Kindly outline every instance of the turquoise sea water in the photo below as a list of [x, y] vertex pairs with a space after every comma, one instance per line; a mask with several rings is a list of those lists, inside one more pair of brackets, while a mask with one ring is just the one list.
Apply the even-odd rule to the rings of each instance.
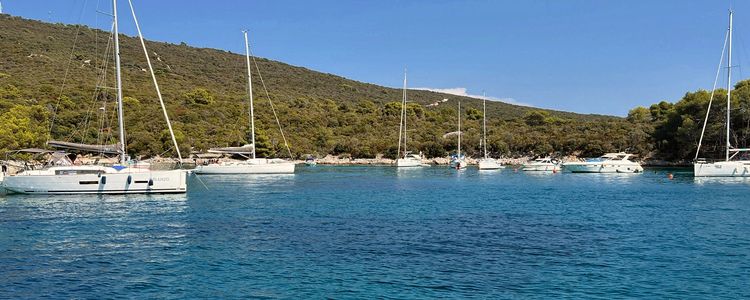
[[556, 298], [562, 296], [574, 298], [750, 298], [750, 180], [694, 180], [689, 173], [677, 172], [674, 180], [667, 180], [667, 170], [647, 169], [645, 174], [531, 174], [506, 170], [498, 172], [456, 171], [441, 166], [401, 171], [391, 167], [300, 167], [294, 176], [202, 176], [208, 190], [193, 178], [188, 195], [122, 196], [0, 196], [0, 298], [286, 298]]

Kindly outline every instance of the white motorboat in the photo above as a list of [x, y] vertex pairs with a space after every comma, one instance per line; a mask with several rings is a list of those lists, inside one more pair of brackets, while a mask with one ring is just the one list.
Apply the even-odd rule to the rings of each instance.
[[486, 97], [483, 93], [483, 147], [484, 157], [479, 160], [478, 165], [479, 170], [493, 170], [505, 168], [500, 164], [493, 158], [489, 157], [487, 149], [486, 126]]
[[[253, 95], [249, 44], [247, 31], [243, 31], [245, 41], [249, 103], [251, 135], [252, 144], [238, 147], [213, 148], [208, 152], [245, 156], [250, 155], [248, 159], [243, 161], [219, 161], [214, 163], [196, 166], [194, 172], [197, 174], [293, 174], [295, 170], [295, 163], [282, 159], [256, 158], [255, 135], [254, 116]], [[289, 150], [288, 145], [284, 137], [285, 144]]]
[[560, 164], [557, 160], [553, 160], [553, 159], [549, 157], [543, 158], [538, 158], [528, 162], [522, 165], [522, 171], [533, 171], [552, 172], [556, 172], [560, 170]]
[[608, 153], [598, 158], [587, 160], [583, 162], [567, 162], [562, 165], [563, 170], [574, 173], [639, 173], [643, 172], [643, 167], [638, 163], [628, 159], [634, 155], [622, 152], [617, 153]]
[[[407, 84], [406, 69], [404, 73], [403, 90], [401, 106], [401, 110], [399, 132], [399, 139], [397, 152], [399, 156], [396, 161], [396, 167], [422, 167], [422, 153], [417, 154], [407, 150], [407, 131], [406, 122], [408, 118], [406, 107], [407, 101]], [[402, 154], [402, 141], [403, 143], [403, 157]]]
[[[733, 11], [729, 11], [729, 24], [727, 32], [727, 39], [728, 43], [727, 52], [727, 84], [726, 88], [727, 92], [726, 117], [726, 144], [724, 161], [710, 162], [707, 160], [698, 158], [700, 151], [714, 96], [718, 80], [719, 72], [718, 72], [710, 98], [708, 107], [695, 156], [694, 169], [694, 177], [750, 177], [750, 160], [745, 159], [734, 159], [739, 153], [750, 152], [750, 148], [739, 148], [732, 146], [730, 139], [731, 123], [731, 103], [732, 81], [731, 73], [732, 69], [732, 49]], [[724, 53], [722, 53], [722, 59], [719, 64], [720, 68], [723, 61]]]
[[[112, 166], [91, 165], [83, 166], [76, 166], [68, 159], [57, 160], [55, 164], [49, 165], [45, 168], [40, 170], [27, 170], [5, 177], [2, 183], [3, 187], [11, 192], [29, 194], [119, 194], [142, 193], [185, 193], [187, 189], [187, 171], [182, 170], [155, 171], [136, 167], [129, 163], [125, 147], [125, 131], [123, 117], [123, 100], [120, 59], [117, 7], [117, 1], [113, 0], [112, 5], [114, 52], [118, 114], [119, 136], [120, 143], [111, 147], [99, 145], [89, 145], [60, 142], [56, 143], [68, 148], [79, 148], [84, 151], [91, 150], [112, 151], [119, 156], [120, 164]], [[158, 85], [149, 57], [147, 54], [146, 59], [174, 146], [181, 161], [182, 160]], [[131, 4], [134, 20], [144, 53], [148, 53], [133, 9]]]

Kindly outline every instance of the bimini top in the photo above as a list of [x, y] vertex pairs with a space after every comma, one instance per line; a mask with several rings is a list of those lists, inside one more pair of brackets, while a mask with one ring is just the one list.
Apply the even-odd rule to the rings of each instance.
[[215, 148], [211, 148], [207, 151], [210, 153], [233, 154], [252, 154], [255, 147], [251, 144], [247, 144], [241, 147], [227, 147]]

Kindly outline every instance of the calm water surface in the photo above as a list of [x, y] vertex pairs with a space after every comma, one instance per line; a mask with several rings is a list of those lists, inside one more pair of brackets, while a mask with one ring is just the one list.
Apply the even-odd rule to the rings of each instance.
[[207, 189], [193, 177], [188, 195], [124, 196], [0, 196], [0, 298], [133, 298], [254, 298], [549, 298], [563, 296], [574, 298], [750, 298], [750, 180], [694, 180], [689, 173], [676, 173], [675, 181], [666, 179], [667, 170], [652, 170], [640, 175], [568, 174], [531, 174], [507, 170], [486, 173], [471, 169], [459, 172], [441, 166], [401, 171], [390, 167], [301, 167], [294, 176], [202, 176]]

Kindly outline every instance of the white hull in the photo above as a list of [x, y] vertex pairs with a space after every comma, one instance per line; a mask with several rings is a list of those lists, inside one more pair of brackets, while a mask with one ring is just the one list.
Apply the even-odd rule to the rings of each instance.
[[451, 168], [458, 169], [463, 169], [467, 167], [467, 163], [465, 161], [461, 160], [457, 161], [452, 161], [450, 165]]
[[478, 168], [481, 170], [494, 170], [504, 168], [503, 166], [498, 163], [495, 159], [489, 158], [483, 158], [485, 159], [481, 159], [478, 163]]
[[626, 163], [586, 162], [581, 163], [567, 163], [563, 165], [563, 170], [574, 173], [638, 173], [643, 172], [643, 168], [639, 164], [635, 163]]
[[750, 161], [721, 161], [723, 162], [709, 163], [698, 163], [694, 164], [694, 177], [750, 177]]
[[560, 169], [559, 165], [550, 163], [546, 163], [544, 164], [524, 164], [522, 167], [522, 171], [528, 171], [547, 172], [555, 172], [560, 170]]
[[1, 185], [11, 193], [34, 194], [135, 194], [168, 193], [187, 193], [187, 171], [181, 170], [159, 171], [137, 170], [131, 172], [123, 170], [115, 173], [54, 175], [55, 174], [35, 175], [18, 175], [6, 177]]
[[396, 166], [399, 167], [421, 167], [422, 165], [421, 159], [411, 158], [401, 158], [396, 160]]
[[295, 170], [295, 163], [282, 160], [257, 159], [238, 162], [223, 162], [218, 164], [200, 165], [195, 168], [194, 172], [197, 174], [293, 174]]

